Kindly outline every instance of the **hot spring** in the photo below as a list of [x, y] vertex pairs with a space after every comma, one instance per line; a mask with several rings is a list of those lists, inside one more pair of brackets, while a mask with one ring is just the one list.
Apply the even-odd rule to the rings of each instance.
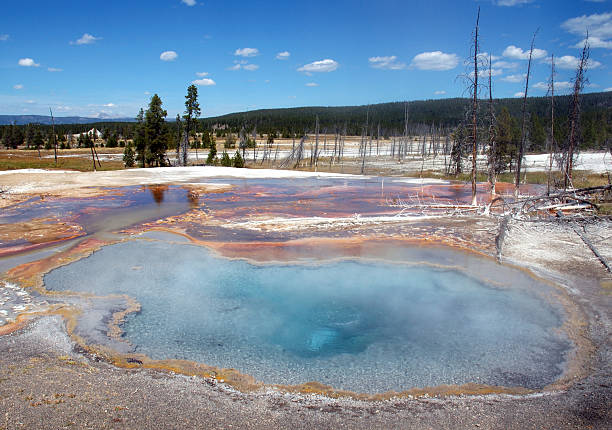
[[294, 385], [314, 380], [340, 389], [371, 393], [447, 384], [476, 383], [499, 386], [519, 386], [538, 390], [560, 378], [571, 343], [560, 329], [564, 317], [562, 308], [545, 299], [543, 293], [553, 289], [518, 270], [454, 251], [416, 248], [395, 250], [380, 258], [339, 259], [330, 261], [258, 264], [218, 256], [206, 248], [178, 242], [136, 239], [104, 247], [90, 256], [52, 271], [44, 277], [45, 289], [56, 291], [75, 291], [103, 296], [126, 293], [141, 304], [141, 312], [130, 314], [122, 325], [124, 336], [135, 351], [156, 359], [184, 359], [237, 370], [265, 383]]

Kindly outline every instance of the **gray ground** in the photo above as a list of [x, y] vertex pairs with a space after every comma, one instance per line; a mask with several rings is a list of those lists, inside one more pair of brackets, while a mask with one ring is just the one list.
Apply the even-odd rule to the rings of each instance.
[[612, 422], [610, 379], [598, 373], [577, 384], [570, 391], [523, 397], [505, 396], [462, 397], [447, 399], [403, 400], [371, 403], [272, 393], [241, 394], [204, 379], [164, 374], [155, 371], [119, 369], [74, 351], [72, 343], [63, 332], [61, 320], [57, 317], [44, 317], [20, 332], [1, 338], [0, 352], [0, 427], [8, 429], [19, 428], [155, 428], [389, 428], [442, 429], [475, 428], [559, 429], [608, 428]]
[[[511, 228], [504, 255], [517, 263], [529, 256], [533, 268], [561, 280], [588, 317], [588, 334], [597, 347], [588, 364], [589, 375], [571, 386], [568, 390], [525, 396], [496, 395], [437, 398], [404, 399], [373, 403], [286, 394], [275, 392], [240, 393], [209, 380], [147, 370], [120, 369], [79, 351], [67, 336], [60, 317], [42, 317], [15, 333], [0, 337], [0, 429], [29, 428], [127, 428], [131, 429], [200, 428], [358, 428], [455, 429], [469, 428], [520, 429], [612, 429], [612, 392], [611, 297], [608, 285], [611, 276], [570, 231], [549, 225], [546, 236], [542, 236], [542, 226], [524, 225]], [[608, 237], [610, 225], [602, 225], [592, 236]], [[610, 246], [606, 240], [599, 245], [609, 254]], [[558, 252], [550, 253], [551, 245]]]

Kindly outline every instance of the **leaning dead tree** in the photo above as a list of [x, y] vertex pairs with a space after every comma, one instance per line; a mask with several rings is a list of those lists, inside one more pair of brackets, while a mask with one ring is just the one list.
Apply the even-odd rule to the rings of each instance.
[[539, 30], [537, 30], [533, 35], [529, 53], [528, 66], [525, 84], [525, 90], [523, 95], [522, 116], [521, 134], [518, 151], [516, 166], [515, 191], [515, 196], [518, 197], [520, 184], [520, 178], [522, 162], [524, 155], [527, 128], [526, 130], [526, 123], [527, 113], [526, 109], [528, 90], [530, 75], [533, 52], [534, 50], [535, 38]]
[[576, 71], [576, 75], [574, 81], [574, 87], [571, 102], [570, 116], [569, 118], [570, 128], [567, 148], [566, 149], [565, 157], [564, 188], [567, 189], [568, 185], [572, 186], [572, 176], [574, 152], [576, 149], [580, 133], [580, 97], [586, 81], [585, 75], [590, 52], [590, 48], [588, 40], [588, 32], [587, 32], [579, 64]]

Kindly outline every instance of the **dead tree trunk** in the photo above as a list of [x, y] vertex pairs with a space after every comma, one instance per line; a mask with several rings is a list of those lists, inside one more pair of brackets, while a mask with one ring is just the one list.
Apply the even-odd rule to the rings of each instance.
[[315, 141], [314, 158], [313, 162], [314, 162], [315, 171], [317, 170], [318, 160], [319, 137], [319, 119], [317, 114], [316, 118], [315, 131]]
[[554, 53], [551, 56], [551, 75], [550, 82], [551, 104], [551, 134], [549, 142], [550, 146], [549, 151], [549, 165], [547, 181], [547, 195], [550, 195], [551, 181], [552, 172], [553, 156], [555, 146], [554, 123], [555, 119], [554, 114], [554, 78], [555, 72]]
[[472, 105], [472, 172], [471, 176], [472, 186], [472, 197], [471, 204], [475, 206], [477, 202], [476, 193], [476, 176], [477, 154], [477, 114], [478, 102], [477, 98], [478, 94], [478, 57], [479, 47], [478, 40], [479, 26], [480, 8], [479, 6], [475, 29], [473, 60], [474, 64], [473, 100]]
[[576, 73], [574, 84], [574, 89], [572, 99], [572, 105], [570, 115], [570, 131], [567, 152], [565, 179], [564, 180], [565, 188], [572, 183], [573, 157], [577, 144], [580, 122], [580, 97], [585, 81], [585, 74], [590, 53], [590, 49], [588, 39], [588, 31], [587, 33], [581, 57]]
[[522, 116], [521, 137], [519, 144], [516, 168], [515, 189], [515, 196], [518, 197], [520, 184], [520, 179], [522, 160], [524, 156], [526, 129], [526, 108], [528, 89], [532, 58], [535, 40], [538, 31], [537, 29], [532, 38], [529, 56], [527, 73], [526, 77], [525, 90], [523, 96]]
[[489, 169], [489, 175], [490, 191], [492, 195], [496, 193], [496, 162], [497, 158], [496, 149], [496, 139], [495, 116], [492, 94], [492, 64], [491, 56], [489, 56], [489, 80], [488, 84], [489, 88], [489, 155], [488, 159]]

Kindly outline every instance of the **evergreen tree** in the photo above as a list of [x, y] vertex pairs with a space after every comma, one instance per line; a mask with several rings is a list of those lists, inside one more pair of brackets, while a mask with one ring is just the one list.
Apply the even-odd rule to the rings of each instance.
[[136, 160], [139, 162], [141, 167], [145, 167], [147, 141], [146, 140], [144, 122], [144, 112], [142, 108], [141, 108], [136, 118], [137, 122], [136, 131], [134, 139], [134, 143], [136, 152]]
[[212, 140], [212, 136], [210, 132], [208, 130], [204, 130], [202, 134], [202, 146], [203, 148], [207, 148], [211, 147]]
[[233, 166], [237, 168], [243, 168], [244, 166], [244, 160], [240, 154], [239, 150], [238, 152], [237, 150], [233, 158]]
[[546, 131], [538, 115], [536, 114], [531, 115], [531, 119], [529, 135], [529, 140], [531, 144], [529, 149], [532, 151], [539, 152], [546, 151]]
[[187, 157], [189, 137], [191, 136], [192, 132], [195, 132], [196, 125], [196, 121], [200, 114], [201, 113], [198, 101], [197, 87], [193, 84], [188, 87], [185, 103], [186, 110], [185, 111], [183, 117], [185, 121], [185, 132], [186, 136], [183, 138], [179, 156], [178, 165], [187, 165]]
[[5, 127], [3, 133], [2, 138], [2, 142], [6, 149], [9, 149], [11, 144], [12, 138], [12, 126], [7, 126], [9, 127]]
[[54, 142], [54, 136], [51, 131], [50, 131], [47, 136], [47, 138], [45, 142], [44, 147], [45, 150], [49, 150], [53, 148]]
[[154, 94], [150, 102], [149, 107], [145, 115], [145, 137], [149, 164], [154, 164], [157, 166], [165, 166], [165, 155], [168, 145], [168, 132], [165, 121], [167, 113], [162, 107], [162, 102], [158, 95]]
[[510, 167], [511, 162], [518, 147], [520, 136], [520, 131], [515, 119], [510, 115], [509, 110], [505, 107], [503, 107], [500, 114], [497, 117], [497, 129], [496, 133], [497, 139], [497, 146], [495, 164], [495, 169], [496, 173], [501, 173]]
[[134, 151], [131, 143], [128, 143], [125, 148], [124, 153], [123, 159], [125, 167], [134, 167], [135, 163]]
[[118, 141], [117, 137], [115, 133], [111, 133], [113, 134], [110, 134], [107, 140], [106, 147], [112, 148], [116, 148], [118, 145]]
[[232, 167], [233, 163], [231, 158], [229, 156], [226, 151], [224, 151], [221, 158], [220, 164], [225, 167]]
[[38, 127], [34, 134], [33, 141], [33, 145], [35, 149], [40, 150], [40, 147], [44, 145], [44, 142], [41, 131]]
[[210, 149], [207, 157], [206, 164], [212, 165], [216, 164], [217, 160], [216, 159], [217, 152], [216, 145], [213, 140], [210, 146]]
[[25, 139], [26, 147], [28, 147], [33, 146], [34, 136], [34, 128], [30, 125], [32, 124], [28, 124], [26, 127], [25, 132]]

